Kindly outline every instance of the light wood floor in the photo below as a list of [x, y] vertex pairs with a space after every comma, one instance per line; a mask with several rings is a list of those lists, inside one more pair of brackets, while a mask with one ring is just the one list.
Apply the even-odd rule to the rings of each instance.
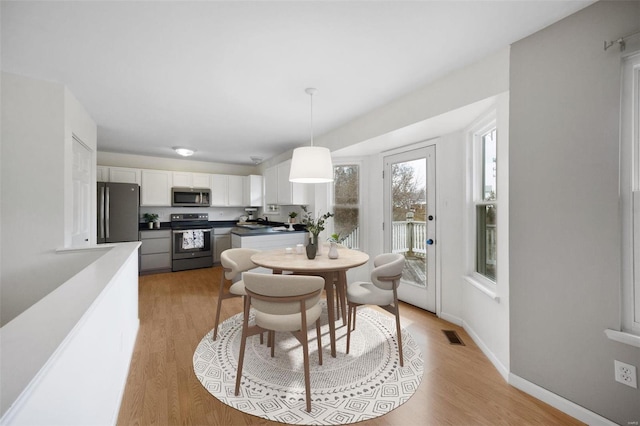
[[[204, 335], [213, 328], [221, 268], [209, 268], [189, 271], [144, 276], [140, 277], [139, 302], [140, 328], [118, 420], [118, 425], [275, 425], [279, 424], [240, 412], [220, 402], [203, 388], [193, 372], [192, 361], [194, 350]], [[412, 306], [403, 304], [401, 308], [402, 326], [407, 328], [421, 348], [425, 364], [423, 380], [415, 395], [407, 402], [386, 415], [358, 424], [375, 426], [386, 425], [574, 425], [580, 422], [508, 385], [474, 343], [464, 330]], [[241, 311], [241, 298], [223, 300], [222, 320]], [[442, 332], [443, 329], [456, 330], [466, 346], [450, 345]]]

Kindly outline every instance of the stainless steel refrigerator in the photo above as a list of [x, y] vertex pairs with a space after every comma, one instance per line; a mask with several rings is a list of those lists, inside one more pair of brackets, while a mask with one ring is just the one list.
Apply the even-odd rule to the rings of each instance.
[[97, 187], [97, 244], [119, 242], [138, 241], [139, 219], [139, 185], [126, 183], [112, 183], [98, 182]]

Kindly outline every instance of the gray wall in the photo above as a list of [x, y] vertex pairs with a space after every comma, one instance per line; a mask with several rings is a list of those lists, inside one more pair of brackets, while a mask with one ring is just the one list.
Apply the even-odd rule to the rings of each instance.
[[606, 339], [604, 329], [620, 327], [620, 262], [621, 228], [618, 191], [619, 169], [619, 131], [621, 55], [617, 46], [604, 52], [603, 42], [640, 30], [640, 2], [606, 2], [595, 4], [513, 45], [511, 51], [510, 78], [510, 194], [511, 372], [518, 376], [620, 424], [640, 421], [640, 391], [614, 382], [614, 358], [640, 367], [640, 349]]

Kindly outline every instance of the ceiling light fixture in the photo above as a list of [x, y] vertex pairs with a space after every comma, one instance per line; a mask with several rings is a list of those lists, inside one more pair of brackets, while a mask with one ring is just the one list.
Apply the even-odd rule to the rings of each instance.
[[173, 148], [179, 155], [187, 157], [193, 155], [195, 151], [197, 150], [188, 148], [182, 147], [173, 147]]
[[330, 150], [325, 147], [317, 147], [313, 146], [313, 96], [318, 90], [314, 88], [308, 88], [304, 91], [311, 96], [311, 143], [309, 147], [300, 147], [293, 150], [289, 181], [296, 183], [325, 183], [333, 181], [333, 169]]

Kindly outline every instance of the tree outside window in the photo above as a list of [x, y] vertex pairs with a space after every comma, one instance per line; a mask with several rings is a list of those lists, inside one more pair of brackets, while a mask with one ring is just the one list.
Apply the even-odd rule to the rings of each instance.
[[351, 248], [359, 248], [359, 166], [351, 164], [349, 165], [338, 165], [334, 166], [334, 216], [333, 221], [335, 233], [339, 233], [342, 239], [344, 239], [343, 243]]

